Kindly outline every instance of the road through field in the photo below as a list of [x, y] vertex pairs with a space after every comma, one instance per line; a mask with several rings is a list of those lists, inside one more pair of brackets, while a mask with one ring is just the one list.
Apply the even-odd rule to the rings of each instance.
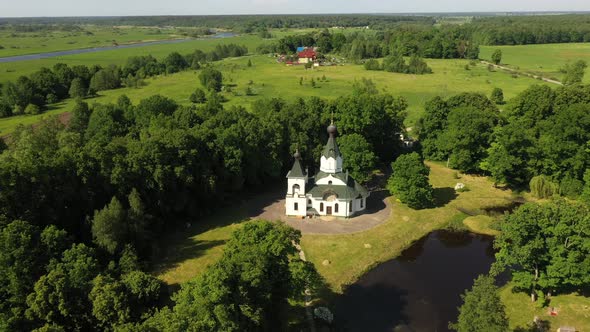
[[541, 76], [528, 73], [525, 73], [505, 66], [499, 65], [494, 64], [488, 61], [483, 60], [479, 61], [483, 64], [490, 65], [494, 67], [494, 68], [498, 68], [515, 74], [526, 76], [536, 79], [539, 79], [546, 82], [555, 84], [559, 85], [563, 85], [561, 82]]

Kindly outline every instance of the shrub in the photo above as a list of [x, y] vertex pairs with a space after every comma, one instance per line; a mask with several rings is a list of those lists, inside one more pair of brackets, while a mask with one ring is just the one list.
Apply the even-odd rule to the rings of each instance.
[[584, 186], [583, 182], [575, 178], [570, 177], [566, 177], [560, 182], [559, 189], [559, 194], [572, 199], [576, 199], [582, 192]]
[[496, 104], [503, 104], [504, 102], [504, 97], [502, 89], [498, 88], [494, 88], [491, 94], [490, 100]]
[[59, 99], [55, 94], [51, 93], [50, 93], [46, 96], [46, 100], [47, 104], [53, 104], [58, 102], [59, 100]]
[[36, 115], [41, 113], [41, 111], [40, 107], [34, 104], [28, 104], [26, 108], [24, 109], [24, 113], [27, 114], [32, 115]]
[[557, 194], [559, 190], [558, 185], [551, 181], [549, 177], [545, 175], [540, 175], [532, 178], [529, 184], [530, 186], [531, 194], [536, 197], [541, 199], [546, 198], [552, 197], [553, 195]]
[[378, 60], [374, 59], [369, 59], [369, 60], [365, 62], [364, 67], [366, 70], [370, 70], [377, 71], [382, 70], [382, 68]]

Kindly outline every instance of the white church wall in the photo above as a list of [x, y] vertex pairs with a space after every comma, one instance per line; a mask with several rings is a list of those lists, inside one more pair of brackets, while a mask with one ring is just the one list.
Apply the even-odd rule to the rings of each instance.
[[343, 162], [341, 157], [339, 155], [335, 160], [333, 157], [327, 158], [323, 155], [320, 160], [320, 170], [324, 172], [329, 173], [342, 172], [342, 166]]
[[286, 199], [286, 214], [290, 216], [306, 216], [307, 208], [307, 198], [304, 196], [299, 196], [301, 197], [296, 197], [292, 198], [290, 197]]
[[305, 186], [306, 182], [304, 178], [300, 179], [288, 179], [288, 182], [287, 195], [292, 195], [294, 194], [293, 189], [294, 189], [294, 185], [298, 185], [299, 187], [298, 194], [301, 195], [305, 195]]

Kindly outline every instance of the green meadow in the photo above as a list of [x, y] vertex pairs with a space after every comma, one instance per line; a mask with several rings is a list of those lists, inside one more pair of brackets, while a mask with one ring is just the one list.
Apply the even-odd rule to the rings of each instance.
[[[227, 100], [226, 106], [238, 105], [248, 109], [253, 102], [260, 99], [278, 97], [290, 100], [314, 96], [331, 99], [350, 93], [354, 81], [366, 78], [373, 80], [381, 91], [405, 97], [409, 104], [406, 125], [413, 126], [422, 114], [424, 103], [435, 96], [445, 97], [463, 92], [477, 92], [489, 95], [494, 87], [502, 88], [507, 99], [512, 98], [532, 84], [541, 83], [540, 81], [525, 77], [514, 78], [501, 71], [491, 72], [483, 65], [470, 66], [466, 71], [467, 60], [426, 60], [435, 73], [426, 75], [413, 75], [374, 71], [366, 71], [363, 66], [350, 64], [306, 70], [303, 66], [289, 66], [277, 63], [273, 57], [265, 56], [252, 56], [248, 57], [226, 59], [213, 65], [222, 71], [225, 83], [231, 86], [232, 92], [222, 92]], [[197, 71], [187, 71], [179, 73], [151, 78], [146, 80], [147, 85], [138, 89], [134, 88], [125, 88], [101, 92], [99, 97], [87, 99], [89, 103], [98, 102], [103, 103], [114, 102], [121, 95], [126, 94], [134, 102], [155, 94], [160, 94], [176, 100], [179, 104], [189, 104], [188, 98], [195, 88], [200, 87]], [[0, 136], [11, 132], [18, 123], [31, 124], [50, 114], [58, 114], [70, 110], [74, 102], [70, 100], [54, 105], [52, 110], [41, 115], [33, 116], [22, 116], [0, 119]], [[237, 37], [218, 41], [222, 42], [230, 40], [255, 43], [255, 37]], [[247, 96], [245, 92], [248, 86], [253, 92], [254, 96]], [[207, 49], [212, 47], [212, 41], [207, 41]], [[103, 61], [112, 54], [102, 54]], [[168, 54], [170, 50], [161, 49], [161, 53]], [[252, 67], [247, 66], [248, 59], [253, 63]], [[311, 84], [312, 78], [315, 82], [315, 88]], [[189, 49], [186, 44], [179, 44]]]
[[0, 51], [0, 57], [6, 57], [11, 56], [78, 49], [96, 47], [112, 46], [114, 43], [122, 44], [182, 38], [187, 38], [181, 33], [193, 30], [189, 28], [183, 29], [174, 28], [144, 27], [124, 27], [81, 25], [80, 30], [66, 31], [48, 31], [18, 32], [11, 29], [0, 30], [0, 44], [3, 48]]
[[[542, 75], [546, 77], [561, 79], [563, 74], [558, 71], [569, 61], [584, 60], [590, 64], [590, 43], [569, 43], [565, 44], [546, 44], [528, 45], [506, 46], [480, 46], [480, 59], [490, 60], [494, 50], [499, 49], [502, 51], [502, 63], [512, 68], [523, 71]], [[584, 78], [584, 83], [590, 83], [590, 76], [588, 73]]]
[[160, 59], [175, 51], [181, 54], [188, 54], [193, 52], [197, 49], [208, 51], [214, 49], [216, 45], [233, 43], [247, 46], [252, 53], [258, 45], [264, 41], [260, 38], [252, 35], [245, 35], [228, 38], [206, 38], [191, 40], [184, 42], [172, 44], [165, 44], [151, 45], [133, 48], [119, 49], [89, 53], [56, 57], [36, 60], [32, 60], [4, 63], [0, 63], [0, 83], [16, 80], [20, 75], [29, 75], [43, 67], [51, 68], [57, 63], [65, 63], [71, 66], [78, 65], [87, 65], [85, 66], [100, 65], [105, 66], [111, 64], [120, 65], [124, 65], [130, 56], [151, 55]]

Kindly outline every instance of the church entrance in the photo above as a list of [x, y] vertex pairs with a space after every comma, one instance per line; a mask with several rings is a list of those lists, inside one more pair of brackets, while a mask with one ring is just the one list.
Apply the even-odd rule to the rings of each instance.
[[326, 209], [326, 214], [328, 215], [332, 215], [332, 208], [331, 206], [327, 206]]

